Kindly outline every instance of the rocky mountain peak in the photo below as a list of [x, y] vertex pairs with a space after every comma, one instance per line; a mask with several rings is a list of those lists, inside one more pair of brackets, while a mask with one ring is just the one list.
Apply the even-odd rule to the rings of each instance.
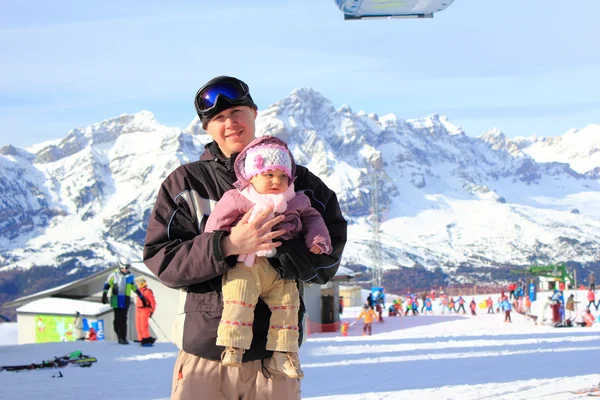
[[[376, 113], [354, 112], [347, 104], [337, 109], [317, 91], [303, 87], [258, 113], [257, 135], [275, 135], [288, 142], [298, 163], [307, 167], [333, 189], [350, 224], [344, 263], [370, 266], [369, 244], [372, 240], [372, 197], [378, 187], [384, 261], [386, 267], [422, 265], [427, 268], [496, 267], [566, 259], [579, 262], [597, 261], [600, 247], [596, 239], [600, 233], [600, 163], [587, 142], [561, 140], [560, 153], [541, 138], [521, 148], [530, 151], [529, 156], [520, 153], [521, 142], [510, 140], [499, 130], [492, 130], [477, 138], [468, 136], [444, 116], [434, 114], [424, 118], [404, 120], [391, 113], [378, 118]], [[121, 253], [140, 254], [146, 223], [163, 179], [181, 164], [197, 160], [209, 138], [200, 127], [196, 117], [185, 130], [160, 125], [149, 111], [123, 115], [70, 131], [64, 139], [35, 147], [30, 153], [7, 145], [0, 150], [0, 268], [37, 265], [65, 265], [97, 266]], [[597, 124], [585, 132], [577, 131], [564, 136], [593, 139], [598, 131]], [[573, 159], [583, 164], [586, 174], [572, 171]], [[566, 154], [573, 158], [567, 162], [558, 158]]]

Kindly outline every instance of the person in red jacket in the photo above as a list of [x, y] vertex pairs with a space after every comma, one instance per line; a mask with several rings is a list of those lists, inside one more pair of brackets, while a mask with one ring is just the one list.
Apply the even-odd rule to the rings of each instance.
[[598, 310], [598, 305], [599, 303], [600, 305], [600, 299], [598, 303], [598, 304], [595, 301], [595, 295], [594, 291], [590, 289], [588, 292], [587, 297], [589, 303], [587, 307], [589, 308], [587, 309], [591, 309], [591, 305], [594, 305], [595, 309]]
[[589, 309], [587, 309], [584, 315], [585, 326], [587, 327], [591, 327], [594, 323], [594, 317]]
[[494, 314], [493, 307], [493, 301], [490, 295], [486, 301], [486, 305], [488, 309], [487, 312], [489, 314]]
[[137, 337], [138, 341], [144, 344], [148, 343], [149, 344], [153, 343], [156, 339], [150, 336], [149, 327], [149, 320], [152, 316], [156, 308], [156, 301], [154, 296], [152, 290], [148, 288], [146, 280], [142, 277], [136, 278], [136, 282], [140, 290], [147, 302], [148, 306], [146, 306], [139, 297], [136, 301], [136, 323]]
[[471, 315], [476, 316], [476, 311], [477, 305], [474, 298], [472, 298], [472, 300], [470, 304]]
[[516, 284], [514, 283], [510, 283], [508, 287], [509, 295], [509, 299], [512, 300], [513, 298], [517, 298], [515, 296]]
[[87, 340], [90, 341], [97, 341], [98, 339], [97, 334], [94, 328], [92, 327], [90, 327], [89, 330], [89, 332]]

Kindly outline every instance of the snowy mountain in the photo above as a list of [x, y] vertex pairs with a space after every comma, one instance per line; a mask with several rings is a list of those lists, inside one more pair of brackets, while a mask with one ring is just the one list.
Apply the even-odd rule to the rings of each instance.
[[[527, 265], [533, 262], [575, 261], [586, 263], [600, 260], [600, 183], [594, 170], [599, 164], [600, 125], [592, 125], [579, 131], [570, 131], [561, 137], [509, 140], [497, 129], [478, 137], [470, 137], [444, 117], [437, 115], [411, 120], [352, 111], [348, 105], [338, 108], [313, 89], [299, 89], [259, 113], [258, 134], [276, 135], [289, 143], [297, 162], [308, 167], [336, 191], [351, 228], [344, 263], [372, 265], [368, 244], [372, 241], [371, 193], [378, 189], [383, 259], [385, 267], [422, 265], [428, 268], [440, 266], [449, 271], [460, 265], [477, 266]], [[71, 131], [64, 139], [23, 149], [7, 146], [0, 148], [0, 268], [27, 267], [39, 265], [86, 267], [104, 265], [124, 253], [140, 258], [146, 223], [161, 181], [178, 165], [198, 158], [209, 139], [196, 119], [185, 129], [161, 126], [150, 112], [143, 111], [134, 115], [125, 115]]]
[[568, 163], [576, 171], [580, 173], [595, 173], [597, 178], [600, 170], [600, 125], [596, 124], [592, 124], [580, 130], [576, 129], [569, 130], [563, 136], [543, 138], [534, 137], [528, 138], [517, 138], [514, 143], [525, 153], [539, 162], [550, 162], [554, 161]]

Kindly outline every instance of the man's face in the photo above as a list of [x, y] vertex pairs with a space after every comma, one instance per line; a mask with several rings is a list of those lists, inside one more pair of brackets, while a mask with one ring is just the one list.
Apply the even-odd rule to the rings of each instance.
[[277, 170], [267, 171], [257, 175], [251, 178], [250, 181], [258, 193], [265, 194], [279, 194], [285, 192], [289, 185], [289, 178], [286, 173], [278, 169]]
[[223, 153], [226, 157], [230, 157], [233, 153], [240, 153], [255, 137], [255, 120], [257, 116], [257, 112], [254, 108], [247, 106], [237, 106], [228, 109], [218, 114], [209, 121], [207, 125], [206, 130], [216, 142]]

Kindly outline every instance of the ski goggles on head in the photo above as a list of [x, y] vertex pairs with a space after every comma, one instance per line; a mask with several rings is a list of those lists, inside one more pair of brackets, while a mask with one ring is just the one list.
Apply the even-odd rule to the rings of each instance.
[[219, 77], [210, 81], [198, 90], [195, 97], [195, 107], [199, 117], [204, 124], [218, 113], [231, 107], [245, 105], [257, 108], [250, 95], [248, 85], [241, 80], [231, 77]]

